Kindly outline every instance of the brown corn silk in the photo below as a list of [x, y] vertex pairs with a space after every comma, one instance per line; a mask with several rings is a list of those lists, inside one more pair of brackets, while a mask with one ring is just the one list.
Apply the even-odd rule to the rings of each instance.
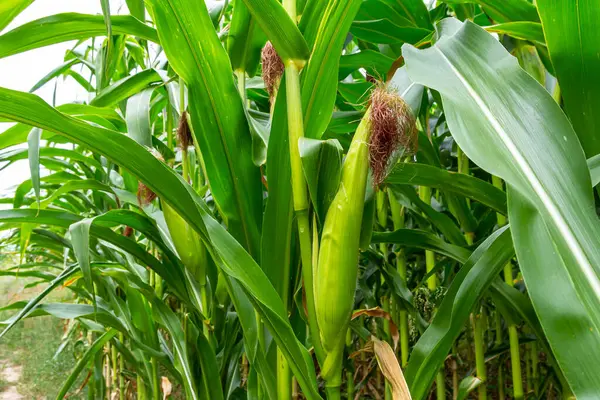
[[398, 155], [403, 156], [416, 152], [418, 142], [415, 118], [408, 104], [400, 96], [389, 90], [384, 84], [379, 84], [374, 90], [371, 97], [370, 115], [371, 125], [371, 134], [369, 142], [369, 162], [373, 175], [374, 186], [380, 185], [386, 177], [387, 173]]
[[183, 150], [187, 150], [190, 145], [192, 145], [193, 141], [190, 128], [188, 123], [187, 112], [184, 111], [181, 116], [178, 127], [177, 131], [177, 135], [180, 146]]
[[272, 42], [267, 42], [265, 46], [263, 47], [261, 55], [262, 67], [262, 77], [269, 95], [271, 99], [273, 99], [278, 89], [280, 80], [285, 68], [284, 64], [280, 57], [271, 43]]

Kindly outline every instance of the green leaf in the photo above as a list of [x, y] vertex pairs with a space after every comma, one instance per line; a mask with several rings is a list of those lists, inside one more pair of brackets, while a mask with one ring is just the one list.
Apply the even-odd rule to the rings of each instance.
[[95, 289], [90, 265], [89, 246], [89, 234], [90, 226], [93, 221], [93, 218], [86, 218], [70, 226], [69, 231], [71, 235], [71, 240], [73, 245], [73, 249], [80, 266], [84, 280], [88, 290], [92, 295], [94, 306], [96, 308]]
[[466, 377], [460, 382], [458, 395], [456, 400], [462, 400], [467, 399], [469, 393], [481, 385], [483, 381], [477, 377], [471, 376]]
[[42, 132], [39, 128], [35, 128], [31, 130], [28, 136], [28, 155], [32, 186], [33, 186], [38, 204], [39, 206], [40, 198], [40, 168], [39, 164], [40, 160], [40, 141]]
[[511, 22], [488, 26], [484, 28], [489, 32], [493, 32], [501, 34], [506, 34], [518, 39], [525, 40], [544, 45], [545, 41], [544, 33], [542, 26], [539, 22], [523, 21], [516, 22]]
[[528, 21], [539, 22], [540, 20], [536, 7], [530, 2], [526, 0], [444, 0], [445, 3], [452, 5], [468, 3], [473, 3], [481, 5], [484, 11], [495, 21], [499, 23], [515, 21]]
[[19, 14], [26, 8], [31, 4], [32, 4], [34, 0], [5, 0], [0, 5], [0, 32]]
[[[459, 23], [455, 20], [445, 20], [441, 25], [441, 38], [434, 47], [421, 51], [405, 46], [403, 50], [409, 73], [414, 80], [441, 92], [447, 124], [454, 138], [466, 155], [483, 169], [505, 180], [509, 190], [509, 220], [513, 229], [515, 249], [527, 284], [534, 304], [539, 313], [542, 306], [553, 311], [559, 308], [557, 295], [550, 304], [546, 284], [543, 293], [534, 290], [538, 283], [531, 279], [542, 269], [547, 276], [556, 275], [565, 281], [562, 297], [572, 302], [578, 297], [580, 306], [576, 310], [580, 322], [572, 327], [581, 329], [584, 323], [588, 330], [586, 351], [581, 348], [579, 354], [565, 354], [570, 351], [556, 339], [562, 335], [555, 327], [547, 314], [540, 314], [540, 319], [558, 360], [578, 356], [590, 360], [600, 360], [600, 354], [590, 353], [598, 348], [600, 317], [597, 312], [600, 306], [600, 251], [592, 238], [599, 237], [600, 232], [591, 189], [590, 175], [582, 148], [568, 120], [548, 92], [520, 67], [499, 42], [471, 22]], [[559, 362], [576, 395], [584, 398], [600, 388], [598, 379], [584, 378], [573, 373], [573, 368], [582, 368], [582, 364]], [[535, 236], [530, 228], [534, 224], [537, 228]], [[550, 256], [555, 260], [551, 263], [547, 262]], [[535, 239], [536, 245], [527, 242]], [[475, 129], [479, 135], [471, 134]]]
[[595, 111], [600, 105], [600, 100], [596, 94], [600, 88], [600, 78], [596, 72], [600, 66], [598, 55], [600, 51], [600, 32], [595, 25], [600, 17], [600, 7], [596, 1], [541, 0], [537, 2], [543, 26], [549, 53], [564, 101], [565, 109], [584, 149], [587, 156], [590, 157], [600, 153], [600, 137], [598, 133], [600, 126], [600, 119]]
[[92, 105], [98, 107], [107, 107], [112, 106], [136, 94], [145, 88], [152, 84], [163, 81], [161, 77], [155, 69], [146, 69], [134, 75], [128, 76], [112, 84], [101, 91], [98, 94], [90, 103]]
[[397, 10], [396, 6], [403, 7], [396, 2], [384, 0], [365, 0], [362, 5], [352, 26], [351, 31], [355, 36], [363, 40], [373, 43], [388, 44], [401, 43], [405, 42], [415, 44], [431, 33], [431, 25], [424, 27], [417, 25], [415, 19], [409, 19], [412, 15], [401, 15], [402, 9]]
[[[171, 336], [175, 354], [178, 360], [187, 394], [194, 400], [199, 398], [196, 387], [193, 372], [190, 363], [186, 343], [186, 339], [183, 332], [180, 321], [170, 308], [163, 302], [156, 298], [153, 299], [156, 300], [152, 302], [153, 310], [159, 318], [160, 323], [165, 327]], [[213, 349], [209, 347], [208, 351], [202, 353], [201, 362], [203, 375], [209, 376], [217, 371], [216, 365], [216, 361]], [[220, 386], [220, 380], [212, 376], [213, 381], [209, 387], [214, 388], [217, 384], [217, 390], [213, 390], [205, 394], [207, 398], [219, 400], [223, 398]], [[211, 369], [205, 372], [205, 368]]]
[[324, 223], [327, 211], [337, 192], [341, 175], [343, 149], [337, 140], [321, 140], [301, 138], [299, 144], [300, 156], [302, 160], [304, 173], [312, 202], [320, 222]]
[[235, 0], [233, 9], [233, 13], [229, 31], [227, 38], [227, 49], [233, 70], [245, 71], [250, 78], [254, 76], [260, 62], [261, 54], [261, 50], [265, 43], [266, 39], [264, 34], [250, 14], [243, 0]]
[[69, 267], [64, 270], [38, 294], [26, 303], [16, 315], [11, 318], [11, 322], [0, 332], [0, 338], [1, 338], [32, 310], [52, 291], [57, 287], [62, 284], [63, 281], [73, 275], [79, 270], [77, 264]]
[[152, 134], [150, 116], [150, 100], [154, 91], [153, 87], [142, 91], [134, 95], [127, 100], [126, 115], [128, 134], [137, 142], [145, 147], [152, 148]]
[[[516, 191], [509, 187], [508, 195], [511, 206], [509, 216], [516, 246], [517, 252], [526, 286], [542, 327], [551, 349], [574, 394], [579, 398], [594, 397], [600, 388], [600, 378], [592, 372], [600, 369], [600, 360], [595, 354], [600, 345], [600, 336], [595, 326], [594, 316], [587, 310], [569, 275], [569, 266], [557, 251], [555, 242], [547, 230], [543, 217]], [[540, 249], [533, 252], [527, 249]]]
[[[59, 113], [36, 96], [0, 88], [0, 116], [59, 133], [105, 157], [133, 174], [161, 198], [166, 201], [200, 234], [220, 269], [241, 285], [285, 356], [305, 395], [310, 399], [319, 399], [314, 368], [307, 350], [297, 340], [288, 320], [283, 303], [267, 277], [253, 259], [220, 223], [213, 219], [207, 206], [192, 188], [175, 172], [130, 138], [117, 132], [90, 125]], [[102, 239], [115, 244], [134, 255], [160, 275], [168, 278], [177, 271], [168, 268], [130, 239], [103, 227], [92, 226], [89, 231], [93, 235], [101, 235]], [[35, 210], [2, 210], [0, 214], [0, 221], [46, 223], [66, 227], [81, 219], [76, 216], [43, 210], [36, 217]], [[181, 289], [183, 278], [178, 279], [174, 277], [168, 282], [181, 298], [186, 299], [185, 289]]]
[[418, 213], [423, 213], [438, 230], [452, 243], [459, 246], [466, 246], [467, 244], [463, 233], [452, 219], [447, 215], [436, 210], [428, 204], [422, 201], [418, 195], [414, 187], [402, 185], [394, 185], [391, 189], [398, 200], [405, 207], [412, 209]]
[[[22, 25], [0, 36], [0, 59], [5, 57], [26, 51], [54, 44], [72, 40], [86, 39], [96, 36], [104, 36], [106, 32], [106, 27], [102, 16], [72, 13], [65, 13], [45, 17]], [[113, 34], [128, 34], [158, 43], [158, 38], [155, 30], [131, 16], [111, 16]]]
[[458, 261], [463, 262], [468, 258], [470, 251], [462, 247], [450, 244], [444, 241], [437, 236], [426, 231], [411, 229], [400, 229], [393, 232], [373, 232], [371, 243], [394, 243], [406, 247], [412, 247], [435, 251], [436, 252], [450, 257]]
[[347, 55], [343, 55], [340, 60], [339, 73], [339, 80], [346, 78], [350, 73], [362, 68], [363, 68], [371, 75], [376, 77], [381, 80], [384, 80], [387, 73], [395, 59], [374, 50], [363, 50], [359, 52]]
[[61, 388], [55, 399], [60, 400], [64, 398], [71, 387], [75, 382], [82, 370], [87, 366], [89, 361], [95, 354], [103, 349], [105, 344], [109, 342], [118, 332], [117, 330], [111, 329], [98, 338], [87, 350], [77, 364]]
[[[111, 13], [109, 0], [100, 0], [104, 21], [106, 27], [107, 37], [105, 51], [103, 58], [106, 61], [102, 63], [103, 67], [103, 71], [97, 71], [102, 74], [102, 79], [98, 82], [108, 83], [110, 80], [110, 75], [112, 74], [111, 65], [110, 61], [112, 57], [112, 49], [113, 45], [112, 34]], [[98, 87], [101, 88], [108, 85], [98, 83]]]
[[290, 62], [296, 63], [300, 69], [308, 59], [310, 51], [304, 38], [296, 26], [296, 22], [292, 20], [283, 7], [282, 4], [275, 0], [243, 0], [248, 10], [276, 49], [278, 54], [285, 63]]
[[411, 353], [408, 365], [404, 373], [408, 385], [413, 399], [418, 400], [426, 398], [439, 367], [443, 362], [467, 320], [471, 311], [486, 289], [508, 261], [514, 256], [510, 231], [505, 227], [493, 233], [479, 246], [466, 261], [463, 257], [464, 264], [452, 281], [430, 325], [417, 342]]
[[131, 15], [143, 22], [145, 21], [145, 9], [144, 0], [126, 0], [126, 3]]
[[490, 184], [482, 180], [468, 175], [447, 171], [440, 168], [424, 164], [406, 163], [400, 163], [391, 172], [386, 179], [386, 183], [392, 185], [410, 185], [427, 186], [439, 189], [443, 191], [461, 195], [481, 203], [503, 214], [506, 214], [506, 196], [504, 192]]
[[67, 71], [73, 66], [80, 62], [78, 59], [72, 59], [60, 65], [54, 69], [41, 79], [31, 88], [29, 92], [32, 93], [39, 89], [52, 79], [59, 76], [63, 74]]
[[[262, 209], [262, 196], [260, 170], [253, 164], [251, 136], [241, 100], [235, 88], [230, 62], [215, 32], [203, 1], [191, 2], [183, 0], [150, 0], [149, 5], [158, 28], [162, 44], [172, 67], [187, 83], [189, 90], [189, 107], [193, 134], [200, 148], [210, 188], [220, 212], [230, 231], [248, 250], [252, 255], [258, 258]], [[209, 59], [205, 54], [212, 54]]]
[[339, 63], [346, 36], [362, 2], [358, 0], [334, 0], [326, 2], [318, 0], [319, 11], [312, 19], [304, 21], [307, 16], [304, 14], [300, 24], [305, 26], [306, 31], [313, 32], [314, 38], [308, 42], [312, 50], [311, 56], [302, 74], [301, 84], [302, 108], [304, 112], [304, 125], [306, 137], [320, 139], [331, 119], [331, 115], [334, 109], [337, 92]]
[[267, 151], [267, 165], [276, 165], [278, 168], [267, 168], [266, 175], [268, 186], [268, 195], [263, 216], [263, 227], [261, 239], [261, 267], [279, 293], [282, 293], [285, 277], [290, 275], [292, 252], [292, 244], [294, 240], [292, 196], [291, 177], [291, 170], [287, 118], [286, 87], [285, 80], [282, 81], [278, 91], [273, 113], [273, 118]]

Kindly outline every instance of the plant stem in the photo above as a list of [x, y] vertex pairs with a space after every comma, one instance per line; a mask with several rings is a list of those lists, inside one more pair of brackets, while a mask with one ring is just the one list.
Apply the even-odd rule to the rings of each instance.
[[[432, 204], [431, 203], [431, 188], [426, 186], [419, 186], [419, 196], [422, 201], [428, 205]], [[434, 268], [435, 266], [435, 254], [431, 251], [427, 250], [425, 251], [426, 261], [426, 271], [428, 275]], [[430, 291], [432, 291], [436, 289], [438, 285], [437, 278], [436, 274], [432, 274], [427, 280], [427, 285]]]
[[485, 362], [484, 326], [483, 316], [481, 313], [477, 315], [471, 314], [471, 319], [473, 327], [476, 364], [476, 369], [477, 377], [483, 382], [478, 388], [478, 396], [479, 400], [485, 400], [487, 397], [486, 383], [487, 377]]
[[[297, 222], [302, 265], [302, 270], [308, 315], [309, 328], [317, 359], [322, 366], [325, 358], [320, 339], [316, 318], [314, 298], [311, 238], [309, 219], [309, 204], [306, 183], [303, 172], [298, 145], [299, 139], [304, 136], [303, 122], [299, 76], [299, 70], [294, 62], [288, 61], [285, 69], [289, 140], [292, 183], [293, 204]], [[290, 8], [295, 12], [295, 4], [291, 6], [287, 0], [283, 3], [291, 16]]]
[[[353, 371], [347, 368], [346, 375], [346, 396], [348, 400], [354, 399], [355, 389], [354, 380], [354, 376]], [[352, 337], [352, 332], [349, 327], [346, 334], [346, 345], [350, 353], [353, 344]]]
[[458, 350], [456, 344], [457, 343], [453, 343], [452, 348], [452, 357], [451, 361], [452, 377], [453, 400], [457, 400], [459, 391], [458, 367], [457, 359], [458, 357]]
[[[516, 400], [520, 400], [524, 398], [523, 384], [522, 380], [518, 332], [515, 324], [508, 322], [509, 341], [510, 347], [512, 376], [513, 384], [513, 395]], [[504, 268], [504, 279], [506, 283], [512, 287], [514, 285], [512, 271], [512, 266], [509, 261]], [[494, 186], [502, 190], [503, 190], [503, 182], [498, 176], [492, 176], [492, 182]], [[506, 225], [507, 221], [506, 217], [504, 215], [497, 213], [497, 222], [499, 227]]]
[[290, 400], [292, 397], [292, 375], [290, 367], [282, 352], [277, 348], [277, 394], [278, 392], [277, 400]]
[[532, 371], [532, 375], [534, 392], [537, 396], [539, 393], [539, 388], [540, 384], [539, 379], [539, 360], [537, 340], [531, 343], [531, 355]]
[[144, 384], [143, 380], [139, 374], [137, 376], [137, 399], [140, 400], [146, 400], [147, 398], [146, 388]]
[[[309, 217], [309, 205], [307, 188], [298, 147], [300, 138], [304, 137], [303, 116], [299, 75], [299, 67], [291, 60], [285, 60], [286, 95], [290, 157], [293, 203], [297, 223], [302, 265], [302, 271], [311, 339], [314, 347], [318, 362], [323, 365], [325, 359], [320, 339], [316, 317], [314, 297], [311, 235]], [[287, 13], [294, 22], [297, 17], [296, 0], [284, 0], [283, 5]]]
[[112, 369], [112, 376], [111, 374], [112, 381], [111, 385], [113, 391], [117, 389], [118, 378], [120, 374], [120, 372], [118, 369], [118, 355], [116, 346], [113, 343], [111, 346], [111, 352], [110, 357], [111, 355]]
[[[124, 400], [125, 396], [125, 383], [123, 375], [124, 364], [124, 360], [122, 354], [119, 357], [119, 400]], [[119, 340], [124, 347], [124, 341], [124, 337], [123, 333], [119, 333]]]
[[[401, 367], [405, 368], [408, 362], [409, 348], [408, 315], [406, 308], [403, 305], [397, 304], [399, 311], [399, 325], [400, 345]], [[404, 209], [397, 200], [391, 189], [388, 189], [388, 195], [394, 230], [405, 228], [405, 222]], [[406, 285], [407, 273], [407, 267], [404, 249], [400, 249], [396, 255], [396, 266], [399, 276]]]
[[339, 386], [335, 387], [329, 387], [325, 387], [326, 392], [326, 396], [327, 400], [341, 400], [341, 393], [340, 388]]
[[[445, 386], [444, 365], [442, 365], [440, 370], [436, 376], [436, 392], [437, 400], [445, 400], [446, 397], [445, 392]], [[421, 186], [419, 188], [419, 196], [423, 202], [429, 205], [431, 204], [431, 187]], [[435, 254], [431, 251], [427, 250], [425, 251], [426, 261], [426, 273], [429, 274], [435, 267]], [[436, 274], [432, 274], [427, 280], [428, 289], [432, 292], [437, 289], [438, 283]]]

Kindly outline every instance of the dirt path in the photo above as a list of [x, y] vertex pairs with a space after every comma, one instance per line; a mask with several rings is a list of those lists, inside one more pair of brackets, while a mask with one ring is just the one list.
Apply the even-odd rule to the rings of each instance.
[[7, 360], [0, 360], [0, 376], [2, 381], [6, 382], [10, 385], [4, 389], [0, 394], [0, 400], [18, 400], [23, 399], [23, 396], [18, 393], [16, 385], [20, 379], [22, 367], [13, 365]]

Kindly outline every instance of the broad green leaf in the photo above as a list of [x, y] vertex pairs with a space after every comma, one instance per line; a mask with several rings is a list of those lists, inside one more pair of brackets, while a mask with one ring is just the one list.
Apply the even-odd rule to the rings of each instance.
[[67, 61], [54, 69], [45, 76], [40, 80], [31, 88], [29, 92], [32, 93], [39, 89], [52, 79], [59, 76], [63, 74], [67, 71], [73, 66], [80, 62], [78, 59], [72, 59]]
[[[162, 44], [172, 67], [187, 83], [189, 91], [189, 109], [194, 137], [199, 145], [210, 188], [220, 212], [231, 233], [258, 259], [262, 206], [262, 196], [260, 170], [252, 162], [252, 144], [248, 124], [241, 101], [233, 81], [231, 65], [210, 21], [204, 1], [192, 2], [181, 0], [153, 0], [148, 3], [158, 28]], [[206, 58], [205, 54], [211, 54], [211, 59]]]
[[129, 10], [130, 14], [139, 20], [143, 22], [145, 21], [145, 9], [144, 0], [126, 0], [126, 3]]
[[94, 303], [94, 307], [96, 307], [95, 290], [90, 264], [89, 247], [89, 234], [90, 226], [93, 221], [93, 218], [86, 218], [70, 226], [69, 229], [74, 252], [80, 266], [84, 280], [88, 290], [92, 295]]
[[393, 192], [395, 197], [402, 205], [417, 212], [418, 214], [423, 213], [434, 226], [452, 243], [456, 245], [463, 246], [467, 245], [464, 234], [450, 217], [444, 213], [437, 211], [428, 204], [421, 200], [413, 186], [397, 185], [390, 188]]
[[[241, 285], [285, 356], [305, 395], [311, 399], [319, 399], [313, 363], [307, 351], [297, 340], [288, 320], [283, 303], [267, 277], [253, 259], [220, 223], [213, 219], [207, 206], [192, 188], [187, 185], [179, 175], [130, 138], [117, 132], [90, 125], [59, 113], [36, 96], [0, 88], [0, 116], [59, 133], [109, 159], [133, 174], [173, 207], [202, 237], [220, 269]], [[132, 240], [103, 227], [92, 226], [89, 231], [93, 235], [102, 235], [102, 239], [114, 243], [137, 257], [163, 277], [173, 272], [140, 247]], [[54, 215], [52, 211], [42, 210], [37, 217], [34, 210], [0, 210], [0, 221], [46, 223], [67, 227], [81, 218], [76, 216], [59, 214], [46, 220], [41, 216]], [[169, 284], [174, 288], [181, 287], [182, 281], [173, 279]], [[179, 289], [177, 295], [185, 299], [185, 290]]]
[[145, 88], [155, 83], [161, 82], [162, 79], [155, 69], [148, 69], [122, 79], [112, 84], [99, 92], [97, 96], [92, 100], [90, 104], [97, 107], [109, 107], [136, 94]]
[[340, 60], [339, 73], [339, 80], [346, 78], [350, 73], [359, 69], [359, 68], [363, 68], [371, 75], [380, 80], [385, 80], [388, 71], [395, 60], [375, 50], [363, 50], [359, 52], [347, 55], [343, 55]]
[[544, 32], [541, 23], [528, 21], [520, 21], [516, 22], [510, 22], [494, 25], [484, 27], [489, 32], [493, 32], [501, 34], [506, 34], [515, 38], [532, 42], [543, 45], [545, 44]]
[[485, 290], [497, 276], [504, 266], [514, 255], [510, 231], [506, 227], [497, 231], [487, 238], [467, 259], [463, 258], [464, 264], [452, 281], [430, 325], [417, 342], [411, 353], [408, 365], [404, 374], [414, 400], [425, 399], [429, 391], [439, 367], [443, 362], [463, 327], [476, 303], [482, 296]]
[[59, 274], [53, 281], [49, 283], [47, 287], [21, 307], [19, 312], [11, 318], [11, 322], [0, 332], [0, 339], [23, 318], [31, 311], [52, 291], [58, 286], [62, 284], [64, 280], [74, 275], [79, 269], [77, 265], [69, 266]]
[[33, 186], [38, 204], [39, 206], [40, 196], [40, 167], [39, 163], [40, 155], [40, 141], [42, 133], [41, 129], [35, 128], [31, 130], [28, 136], [28, 151], [29, 165], [31, 177], [32, 186]]
[[[106, 27], [102, 16], [72, 13], [65, 13], [42, 18], [22, 25], [0, 36], [0, 58], [42, 47], [71, 40], [87, 39], [96, 36], [104, 36], [106, 32]], [[131, 16], [111, 16], [113, 34], [128, 34], [158, 43], [158, 38], [155, 30]]]
[[515, 21], [528, 21], [539, 22], [540, 20], [536, 7], [530, 2], [526, 0], [444, 0], [445, 3], [453, 5], [468, 3], [473, 3], [481, 5], [485, 12], [495, 21], [499, 23]]
[[80, 190], [89, 190], [103, 191], [109, 193], [114, 193], [111, 187], [100, 182], [95, 180], [73, 180], [75, 181], [70, 181], [62, 185], [49, 196], [46, 198], [41, 200], [39, 207], [41, 209], [47, 208], [52, 202], [52, 201], [65, 194], [73, 191]]
[[[510, 222], [514, 230], [514, 244], [523, 274], [529, 276], [542, 267], [547, 275], [558, 274], [571, 284], [565, 288], [564, 296], [573, 299], [578, 298], [581, 304], [579, 318], [584, 318], [592, 336], [599, 340], [600, 317], [597, 312], [600, 306], [600, 282], [599, 278], [600, 252], [594, 238], [599, 237], [600, 233], [591, 188], [590, 175], [580, 143], [568, 120], [548, 92], [519, 67], [515, 59], [508, 54], [504, 47], [482, 29], [471, 22], [459, 23], [455, 20], [445, 20], [440, 26], [440, 39], [432, 48], [419, 51], [406, 45], [403, 49], [409, 74], [414, 80], [439, 91], [442, 97], [446, 119], [453, 137], [467, 156], [483, 169], [504, 179], [514, 200], [514, 208], [509, 201]], [[580, 379], [568, 369], [572, 365], [559, 362], [576, 395], [583, 397], [599, 388], [598, 382], [590, 379]], [[526, 228], [524, 220], [528, 214], [540, 220], [538, 237], [545, 246], [526, 244], [521, 231]], [[546, 333], [558, 360], [565, 356], [567, 348], [557, 344], [558, 331], [547, 329]], [[591, 354], [589, 349], [597, 349], [597, 345], [591, 345], [586, 352], [578, 355], [593, 360], [600, 360], [600, 354]], [[531, 291], [533, 304], [547, 304], [538, 292]], [[540, 316], [542, 326], [552, 323], [548, 316]], [[552, 265], [542, 259], [550, 254], [556, 259]], [[471, 135], [474, 129], [479, 135]]]
[[89, 361], [97, 352], [102, 351], [106, 343], [108, 343], [118, 332], [117, 330], [111, 329], [98, 338], [87, 350], [77, 364], [59, 391], [58, 395], [56, 396], [56, 400], [60, 400], [64, 398], [71, 387], [75, 382], [80, 373], [87, 365]]
[[324, 223], [327, 211], [337, 192], [341, 173], [343, 150], [337, 140], [327, 140], [323, 141], [314, 139], [301, 138], [299, 142], [300, 156], [302, 160], [303, 168], [308, 187], [311, 200], [320, 222]]
[[[404, 16], [401, 14], [402, 10], [399, 2], [395, 2], [387, 0], [365, 0], [362, 5], [352, 26], [351, 31], [354, 35], [363, 40], [373, 43], [386, 44], [403, 43], [405, 42], [415, 44], [431, 33], [431, 26], [425, 27], [417, 25], [415, 19], [409, 19], [410, 15]], [[400, 8], [400, 10], [395, 9], [397, 4]]]
[[[186, 392], [190, 398], [196, 400], [200, 398], [197, 391], [193, 372], [190, 363], [188, 353], [188, 348], [186, 345], [186, 339], [180, 321], [170, 308], [163, 302], [156, 298], [152, 303], [153, 310], [159, 318], [160, 322], [167, 330], [171, 336], [175, 354], [178, 359], [182, 374]], [[203, 353], [201, 358], [203, 375], [208, 376], [215, 373], [216, 361], [214, 352], [209, 346], [209, 351]], [[214, 387], [215, 383], [220, 390], [205, 393], [206, 398], [219, 400], [223, 398], [219, 378], [209, 387]], [[211, 369], [211, 371], [205, 371], [205, 367]], [[216, 379], [213, 375], [211, 378]]]
[[461, 380], [459, 387], [459, 390], [457, 400], [465, 400], [473, 390], [480, 386], [483, 382], [482, 380], [474, 376], [469, 376]]
[[32, 4], [34, 0], [4, 0], [0, 6], [0, 32], [20, 13], [31, 4]]
[[[91, 236], [105, 241], [115, 246], [137, 258], [141, 264], [147, 265], [159, 275], [170, 285], [172, 290], [184, 301], [188, 300], [185, 282], [181, 269], [175, 268], [173, 263], [166, 264], [159, 261], [133, 240], [115, 232], [106, 227], [92, 225], [88, 228]], [[48, 225], [61, 227], [67, 229], [72, 225], [83, 220], [83, 218], [71, 213], [61, 211], [45, 210], [23, 209], [19, 210], [0, 210], [0, 221]], [[151, 233], [145, 226], [140, 223], [142, 216], [131, 212], [121, 212], [110, 213], [98, 218], [113, 218], [113, 224], [119, 224], [126, 223], [130, 226], [147, 234]], [[84, 246], [87, 238], [81, 236], [82, 241]], [[89, 243], [89, 235], [86, 242]], [[81, 256], [85, 258], [85, 253]]]
[[[338, 84], [338, 74], [340, 59], [346, 36], [361, 4], [361, 0], [334, 0], [326, 2], [321, 0], [319, 6], [322, 10], [306, 23], [306, 29], [314, 33], [314, 41], [309, 43], [312, 51], [310, 59], [302, 74], [301, 84], [302, 108], [304, 112], [304, 125], [306, 137], [320, 139], [330, 120], [334, 108]], [[303, 15], [302, 24], [305, 17]]]
[[598, 132], [600, 125], [600, 119], [595, 111], [600, 105], [600, 100], [596, 94], [600, 88], [600, 78], [596, 72], [600, 66], [600, 59], [597, 55], [600, 51], [600, 32], [597, 28], [597, 22], [600, 18], [600, 4], [593, 0], [584, 1], [554, 0], [539, 0], [537, 3], [552, 64], [559, 83], [565, 109], [576, 132], [587, 156], [591, 157], [600, 153], [600, 136]]
[[276, 165], [278, 168], [267, 168], [266, 175], [268, 186], [268, 195], [263, 216], [263, 228], [261, 238], [261, 267], [279, 293], [282, 293], [285, 277], [290, 275], [292, 252], [292, 244], [295, 240], [295, 232], [293, 228], [293, 218], [291, 174], [287, 117], [286, 89], [285, 80], [282, 81], [278, 91], [273, 114], [273, 118], [267, 151], [267, 165]]
[[278, 54], [285, 63], [290, 62], [297, 64], [300, 70], [304, 65], [309, 56], [310, 51], [304, 38], [296, 26], [296, 21], [292, 20], [280, 2], [276, 0], [243, 0], [248, 10], [276, 49]]
[[233, 14], [227, 39], [227, 49], [233, 70], [236, 71], [244, 71], [250, 77], [254, 76], [260, 62], [261, 54], [261, 50], [265, 43], [266, 39], [264, 34], [250, 13], [242, 0], [234, 0]]
[[112, 57], [113, 48], [111, 16], [110, 4], [109, 0], [100, 0], [104, 21], [106, 28], [106, 35], [107, 37], [105, 49], [103, 56], [104, 62], [102, 63], [103, 69], [96, 71], [102, 74], [102, 79], [98, 79], [98, 84], [97, 85], [99, 89], [105, 87], [110, 80], [110, 77], [114, 71], [110, 69], [112, 66], [110, 61]]
[[411, 247], [429, 250], [448, 256], [458, 261], [463, 262], [469, 257], [470, 251], [462, 247], [447, 243], [434, 234], [429, 232], [415, 229], [400, 229], [393, 232], [373, 232], [371, 239], [371, 243], [394, 243], [404, 247]]
[[126, 115], [128, 134], [137, 142], [145, 147], [152, 148], [152, 134], [150, 116], [150, 99], [155, 89], [150, 88], [142, 91], [134, 95], [127, 100]]
[[[509, 187], [508, 193], [510, 205], [509, 216], [515, 242], [520, 244], [516, 248], [526, 286], [542, 327], [551, 349], [574, 394], [579, 398], [594, 398], [600, 387], [600, 378], [594, 372], [600, 369], [600, 359], [594, 356], [600, 345], [600, 336], [595, 326], [594, 318], [585, 307], [568, 273], [569, 266], [557, 251], [555, 242], [548, 232], [543, 218], [537, 210], [515, 190]], [[528, 249], [538, 249], [533, 252]]]
[[597, 186], [600, 182], [600, 155], [599, 155], [592, 157], [587, 160], [588, 168], [589, 166], [591, 176], [592, 184], [593, 187]]
[[400, 163], [391, 172], [386, 179], [386, 183], [390, 184], [427, 186], [439, 189], [443, 191], [461, 195], [481, 203], [503, 214], [506, 214], [506, 194], [492, 185], [482, 180], [468, 175], [455, 173], [436, 167], [424, 164], [406, 163]]

